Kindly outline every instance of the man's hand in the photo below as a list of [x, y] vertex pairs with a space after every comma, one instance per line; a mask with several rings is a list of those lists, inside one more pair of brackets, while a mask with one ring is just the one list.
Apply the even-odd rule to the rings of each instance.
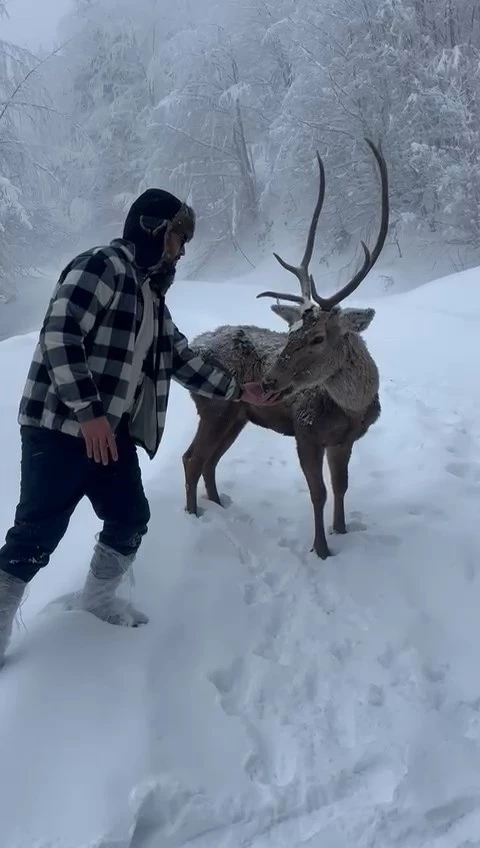
[[118, 453], [114, 433], [106, 417], [95, 418], [80, 424], [81, 431], [86, 444], [86, 448], [88, 457], [98, 463], [102, 462], [106, 466], [109, 461], [109, 451], [113, 461], [118, 461]]
[[264, 393], [261, 383], [255, 382], [244, 383], [242, 387], [243, 392], [239, 399], [239, 401], [259, 406], [269, 406], [281, 402], [282, 398], [281, 393]]

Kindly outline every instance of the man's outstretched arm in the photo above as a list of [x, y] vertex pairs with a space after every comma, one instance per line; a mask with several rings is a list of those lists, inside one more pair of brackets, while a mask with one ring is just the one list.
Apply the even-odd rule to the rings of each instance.
[[173, 375], [174, 379], [187, 389], [205, 397], [236, 401], [240, 400], [242, 393], [242, 388], [236, 379], [225, 371], [212, 365], [204, 360], [201, 356], [192, 351], [185, 336], [174, 326]]
[[225, 371], [205, 361], [201, 356], [196, 354], [190, 349], [187, 339], [174, 324], [174, 342], [173, 373], [174, 379], [190, 391], [194, 392], [209, 398], [214, 398], [237, 402], [242, 401], [256, 405], [266, 406], [278, 403], [281, 399], [279, 395], [266, 395], [259, 383], [252, 382], [240, 384], [236, 378], [230, 375]]

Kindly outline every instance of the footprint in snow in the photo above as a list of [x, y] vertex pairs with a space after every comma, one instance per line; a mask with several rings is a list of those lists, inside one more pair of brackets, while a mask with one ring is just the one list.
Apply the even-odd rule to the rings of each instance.
[[236, 691], [240, 685], [242, 681], [244, 673], [244, 662], [242, 658], [236, 658], [229, 666], [217, 669], [207, 674], [207, 678], [216, 689], [219, 699], [219, 703], [224, 713], [228, 716], [239, 716], [241, 710], [238, 704], [238, 696]]
[[[452, 829], [455, 824], [478, 809], [480, 799], [478, 795], [473, 795], [456, 798], [445, 804], [430, 810], [426, 813], [425, 818], [433, 831], [439, 834], [445, 834]], [[470, 843], [472, 848], [474, 848], [474, 843]], [[465, 842], [465, 847], [469, 844]]]
[[477, 484], [480, 483], [480, 467], [477, 463], [461, 462], [450, 462], [446, 464], [445, 469], [448, 473], [457, 478], [468, 482]]
[[244, 667], [244, 660], [240, 657], [233, 660], [229, 666], [217, 669], [208, 674], [208, 678], [215, 687], [219, 695], [223, 697], [231, 692], [236, 682], [243, 673]]
[[466, 458], [474, 453], [478, 448], [476, 437], [472, 433], [470, 429], [464, 426], [456, 428], [454, 435], [454, 440], [450, 444], [446, 445], [445, 449], [447, 453], [458, 458]]
[[266, 464], [270, 467], [274, 466], [275, 465], [281, 464], [285, 465], [286, 464], [284, 461], [280, 461], [275, 457], [270, 456], [264, 460], [265, 464]]
[[376, 534], [371, 536], [372, 540], [376, 541], [386, 547], [391, 548], [398, 548], [401, 544], [401, 538], [393, 534], [381, 533], [383, 534]]
[[279, 783], [276, 772], [275, 763], [275, 757], [267, 740], [263, 736], [260, 731], [252, 726], [247, 731], [251, 739], [253, 746], [253, 750], [247, 758], [244, 764], [244, 768], [245, 772], [252, 782], [265, 786]]
[[296, 522], [291, 518], [287, 516], [278, 516], [276, 519], [276, 523], [281, 526], [285, 526], [286, 527], [294, 525]]
[[365, 518], [365, 514], [362, 511], [358, 510], [352, 510], [350, 513], [352, 519], [353, 519], [359, 523], [363, 523], [363, 519]]
[[376, 707], [380, 707], [384, 706], [385, 700], [385, 691], [383, 687], [375, 684], [372, 684], [369, 689], [368, 699], [369, 705]]
[[446, 512], [441, 508], [431, 504], [421, 503], [416, 504], [414, 503], [407, 506], [407, 512], [410, 516], [433, 519], [446, 519], [448, 516]]
[[268, 660], [276, 658], [276, 641], [282, 630], [285, 625], [285, 605], [280, 601], [273, 605], [270, 613], [270, 617], [265, 628], [263, 636], [254, 650], [255, 654]]
[[300, 545], [299, 539], [293, 539], [286, 537], [281, 537], [277, 539], [277, 543], [278, 547], [288, 550], [291, 553], [296, 557], [298, 557], [303, 561], [305, 557], [305, 553], [304, 549]]
[[243, 594], [244, 601], [247, 606], [251, 606], [268, 602], [272, 597], [272, 588], [266, 580], [257, 580], [259, 581], [246, 583], [244, 587]]

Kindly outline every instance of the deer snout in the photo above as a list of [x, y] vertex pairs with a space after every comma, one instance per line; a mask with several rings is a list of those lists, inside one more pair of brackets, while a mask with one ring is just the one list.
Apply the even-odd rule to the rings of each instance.
[[263, 389], [264, 394], [268, 394], [276, 391], [277, 389], [278, 381], [274, 378], [265, 378], [261, 383], [262, 391]]

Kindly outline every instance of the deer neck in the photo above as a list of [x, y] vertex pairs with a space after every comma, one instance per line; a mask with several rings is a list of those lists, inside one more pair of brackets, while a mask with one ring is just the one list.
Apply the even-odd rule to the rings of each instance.
[[348, 333], [344, 338], [344, 351], [345, 355], [341, 366], [325, 383], [325, 389], [336, 403], [345, 410], [360, 411], [368, 407], [379, 390], [379, 376], [377, 367], [367, 348], [366, 344], [360, 336]]

